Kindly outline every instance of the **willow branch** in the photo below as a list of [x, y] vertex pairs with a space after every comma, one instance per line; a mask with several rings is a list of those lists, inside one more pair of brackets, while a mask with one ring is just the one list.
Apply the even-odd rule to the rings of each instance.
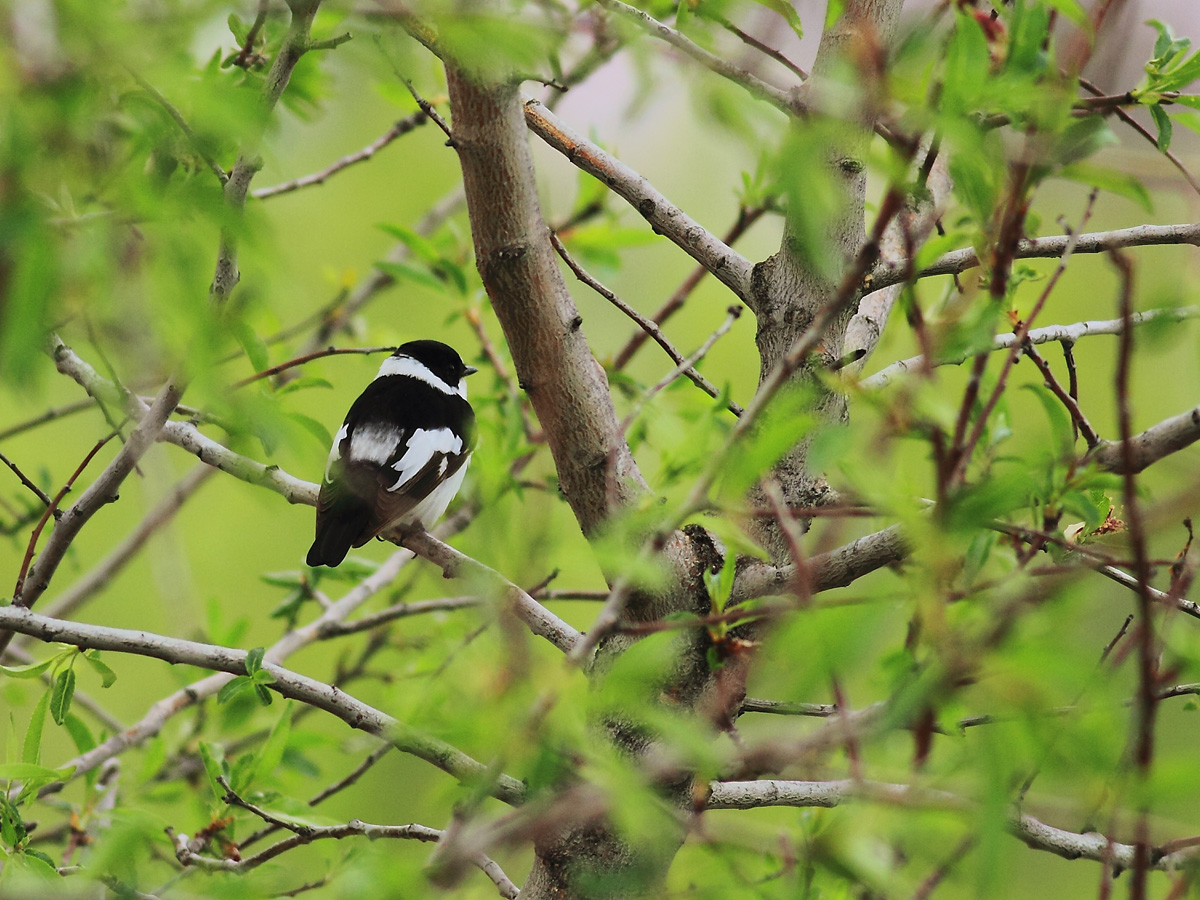
[[665, 236], [744, 300], [749, 292], [752, 263], [671, 203], [642, 176], [573, 130], [537, 100], [527, 100], [524, 105], [525, 118], [529, 128], [551, 147], [566, 157], [571, 163], [599, 180], [624, 199], [649, 223], [655, 232]]
[[[918, 805], [967, 811], [972, 808], [966, 801], [946, 792], [918, 788], [911, 785], [847, 780], [820, 782], [765, 780], [746, 782], [712, 782], [706, 809], [752, 809], [771, 806], [832, 808], [854, 800], [863, 799], [902, 805]], [[1076, 833], [1050, 826], [1031, 816], [1013, 810], [1007, 817], [1008, 831], [1034, 849], [1049, 852], [1067, 859], [1086, 859], [1110, 864], [1119, 871], [1133, 865], [1135, 845], [1112, 842], [1099, 832]], [[1152, 867], [1159, 870], [1173, 870], [1196, 856], [1199, 848], [1189, 847], [1173, 851], [1170, 842], [1151, 851]]]
[[768, 103], [789, 116], [798, 117], [806, 115], [809, 110], [796, 92], [783, 90], [767, 82], [745, 69], [722, 58], [699, 46], [682, 34], [640, 10], [617, 0], [597, 0], [600, 6], [636, 24], [645, 31], [681, 51], [711, 71], [744, 88], [753, 96]]
[[[1144, 225], [1110, 231], [1080, 234], [1073, 251], [1077, 254], [1094, 254], [1127, 247], [1175, 245], [1200, 246], [1200, 223], [1170, 225]], [[929, 266], [919, 271], [917, 277], [958, 274], [979, 266], [978, 255], [972, 247], [946, 253]], [[1017, 259], [1062, 257], [1071, 238], [1070, 234], [1020, 240], [1013, 258]], [[906, 276], [904, 264], [891, 263], [878, 266], [872, 274], [871, 289], [879, 290], [904, 280]]]
[[370, 160], [377, 153], [399, 138], [413, 131], [428, 121], [429, 117], [422, 109], [408, 116], [395, 122], [389, 130], [370, 144], [355, 153], [344, 156], [320, 171], [276, 185], [255, 190], [249, 195], [255, 199], [262, 200], [288, 193], [307, 187], [322, 184], [331, 177], [356, 164]]
[[[389, 740], [401, 751], [425, 760], [465, 783], [491, 777], [488, 767], [441, 740], [423, 733], [335, 687], [287, 669], [272, 661], [264, 660], [262, 667], [273, 679], [269, 687], [283, 696], [322, 710], [342, 720], [355, 729]], [[96, 649], [156, 658], [172, 664], [187, 664], [235, 676], [246, 674], [246, 651], [159, 635], [148, 632], [89, 625], [50, 618], [16, 606], [0, 608], [0, 627], [36, 637], [44, 641], [66, 643], [85, 649]], [[521, 803], [525, 787], [513, 778], [501, 775], [494, 779], [491, 795], [509, 804]]]
[[[1027, 336], [1028, 342], [1035, 345], [1056, 342], [1072, 344], [1082, 338], [1097, 335], [1119, 335], [1124, 327], [1124, 320], [1120, 319], [1084, 321], [1066, 325], [1054, 325], [1030, 330]], [[920, 372], [925, 363], [925, 357], [918, 355], [889, 365], [873, 375], [860, 381], [858, 386], [868, 389], [877, 389], [910, 372]], [[1200, 316], [1200, 306], [1185, 307], [1151, 310], [1133, 314], [1130, 318], [1131, 323], [1136, 326], [1157, 320], [1180, 321]], [[1010, 349], [1016, 341], [1016, 333], [1003, 333], [995, 336], [989, 349], [993, 351]], [[973, 356], [973, 350], [958, 354], [940, 357], [932, 363], [936, 366], [960, 364]]]

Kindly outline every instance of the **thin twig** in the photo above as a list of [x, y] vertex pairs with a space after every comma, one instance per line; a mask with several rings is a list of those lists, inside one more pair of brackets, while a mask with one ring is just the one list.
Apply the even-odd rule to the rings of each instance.
[[[94, 445], [54, 497], [48, 504], [31, 535], [18, 574], [13, 593], [14, 603], [27, 606], [31, 604], [23, 603], [22, 595], [24, 586], [40, 535], [47, 522], [54, 514], [63, 498], [83, 471], [103, 446], [116, 436], [116, 432], [112, 432]], [[10, 636], [0, 635], [0, 652], [6, 647]]]
[[[556, 234], [552, 232], [550, 236], [551, 243], [560, 256], [578, 279], [607, 300], [639, 325], [667, 354], [681, 369], [681, 374], [685, 375], [704, 392], [716, 400], [720, 395], [720, 391], [695, 369], [693, 364], [687, 364], [684, 357], [667, 338], [657, 324], [640, 313], [592, 276], [575, 261]], [[741, 415], [742, 407], [730, 400], [726, 407], [737, 416]], [[734, 324], [729, 320], [730, 327]]]
[[1037, 351], [1031, 343], [1026, 340], [1023, 347], [1023, 352], [1041, 372], [1046, 385], [1065, 407], [1071, 416], [1073, 427], [1082, 435], [1089, 451], [1098, 445], [1100, 438], [1082, 411], [1076, 399], [1068, 390], [1064, 388], [1055, 376], [1049, 364]]
[[193, 148], [223, 184], [229, 180], [229, 175], [207, 151], [197, 134], [193, 130], [181, 113], [165, 96], [133, 69], [127, 68], [128, 72], [141, 88], [146, 93], [156, 102], [160, 105], [184, 135]]
[[[660, 327], [684, 305], [709, 271], [704, 265], [697, 265], [661, 307], [652, 314], [650, 320]], [[768, 211], [769, 207], [765, 205], [751, 208], [741, 207], [735, 222], [721, 239], [726, 245], [731, 246], [764, 214]], [[638, 329], [613, 357], [612, 368], [615, 372], [622, 370], [645, 343], [650, 333], [644, 329]]]
[[538, 100], [528, 99], [524, 104], [525, 119], [530, 130], [577, 167], [597, 178], [629, 203], [656, 231], [669, 239], [728, 287], [745, 302], [750, 294], [751, 262], [713, 235], [680, 209], [671, 203], [642, 176], [569, 127]]
[[421, 110], [395, 122], [390, 129], [377, 139], [359, 151], [342, 157], [324, 169], [317, 172], [276, 185], [251, 191], [250, 196], [255, 199], [262, 200], [288, 193], [307, 187], [322, 184], [332, 176], [358, 163], [370, 160], [374, 155], [397, 139], [415, 130], [429, 119], [428, 115]]
[[[25, 486], [48, 508], [55, 505], [49, 496], [26, 476], [18, 466], [9, 459], [4, 454], [0, 453], [0, 462], [2, 462], [11, 469], [21, 482]], [[56, 510], [54, 514], [56, 518], [61, 515], [61, 511]]]
[[[1122, 319], [1084, 321], [1066, 325], [1053, 325], [1030, 330], [1025, 337], [1028, 342], [1035, 345], [1052, 342], [1059, 342], [1067, 345], [1087, 336], [1120, 334], [1125, 324]], [[926, 356], [919, 355], [893, 363], [871, 376], [860, 381], [859, 386], [866, 389], [876, 389], [911, 371], [921, 371], [926, 364]], [[1133, 314], [1128, 321], [1136, 326], [1160, 319], [1178, 321], [1200, 317], [1200, 307], [1190, 306], [1150, 310]], [[1018, 343], [1016, 333], [1005, 333], [994, 336], [989, 350], [993, 351], [1010, 349]], [[932, 366], [958, 365], [970, 357], [966, 352], [955, 355], [939, 357], [933, 360]], [[1078, 397], [1077, 376], [1075, 376], [1075, 390], [1072, 396]], [[1073, 365], [1069, 364], [1069, 371], [1074, 371]]]

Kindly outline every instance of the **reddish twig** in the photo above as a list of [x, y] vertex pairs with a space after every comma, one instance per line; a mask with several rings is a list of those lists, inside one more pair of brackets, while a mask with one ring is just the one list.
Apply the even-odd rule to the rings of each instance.
[[61, 501], [87, 466], [103, 446], [118, 434], [114, 431], [96, 443], [50, 502], [31, 534], [15, 585], [13, 596], [15, 605], [22, 605], [22, 594], [24, 585], [35, 551], [38, 539], [47, 522], [58, 508]]
[[[704, 265], [697, 265], [662, 306], [652, 314], [649, 320], [660, 326], [680, 309], [709, 271]], [[725, 245], [732, 246], [770, 207], [764, 206], [739, 209], [738, 217], [727, 233], [721, 239]], [[622, 370], [644, 344], [651, 333], [643, 328], [632, 336], [614, 357], [611, 367], [617, 371]]]
[[327, 356], [351, 354], [358, 355], [368, 355], [385, 352], [392, 353], [397, 348], [388, 346], [365, 348], [337, 348], [331, 347], [301, 356], [266, 369], [233, 383], [230, 389], [237, 389], [259, 380], [275, 376], [287, 370]]

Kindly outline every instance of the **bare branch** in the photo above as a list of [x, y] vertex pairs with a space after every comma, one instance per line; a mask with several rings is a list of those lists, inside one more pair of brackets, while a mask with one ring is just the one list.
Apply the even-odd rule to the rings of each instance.
[[18, 478], [22, 484], [26, 487], [48, 508], [52, 506], [52, 500], [46, 493], [29, 479], [19, 467], [4, 455], [0, 452], [0, 461], [9, 468]]
[[740, 299], [745, 300], [750, 290], [751, 262], [728, 246], [681, 210], [673, 205], [642, 176], [574, 131], [538, 101], [530, 99], [524, 105], [526, 122], [531, 130], [574, 165], [597, 178], [629, 203], [651, 225], [655, 232], [667, 237], [733, 291]]
[[[706, 809], [751, 809], [769, 806], [820, 807], [831, 808], [853, 800], [863, 799], [905, 805], [914, 804], [965, 811], [971, 808], [967, 801], [946, 792], [919, 788], [911, 785], [847, 780], [820, 782], [764, 780], [745, 782], [712, 782]], [[1135, 847], [1130, 844], [1111, 843], [1099, 832], [1076, 833], [1050, 826], [1031, 816], [1015, 811], [1009, 814], [1007, 823], [1009, 831], [1032, 848], [1049, 852], [1067, 859], [1084, 859], [1110, 863], [1119, 870], [1133, 865]], [[1170, 845], [1151, 850], [1151, 867], [1158, 870], [1174, 870], [1196, 855], [1198, 848], [1190, 847], [1169, 852]]]
[[504, 600], [506, 608], [527, 625], [534, 634], [544, 638], [564, 653], [569, 651], [580, 639], [580, 633], [544, 607], [521, 588], [506, 579], [496, 571], [456, 550], [424, 531], [406, 534], [401, 537], [403, 545], [442, 568], [446, 578], [456, 578], [471, 575], [477, 577], [481, 576], [497, 588]]
[[[551, 233], [551, 241], [556, 251], [578, 279], [606, 299], [632, 320], [661, 347], [676, 364], [681, 367], [680, 374], [686, 375], [693, 383], [712, 398], [720, 397], [720, 391], [695, 369], [695, 362], [685, 365], [684, 357], [667, 338], [657, 323], [645, 317], [592, 276], [572, 257], [556, 234]], [[731, 401], [727, 406], [734, 415], [740, 416], [742, 411], [739, 405]]]
[[375, 141], [355, 153], [344, 156], [320, 171], [269, 187], [254, 190], [250, 195], [253, 199], [264, 200], [310, 186], [322, 184], [332, 176], [358, 163], [370, 160], [378, 152], [400, 137], [406, 135], [428, 121], [428, 116], [423, 110], [419, 111], [395, 122], [391, 128]]
[[1169, 455], [1187, 447], [1200, 439], [1200, 405], [1188, 411], [1163, 421], [1130, 438], [1127, 446], [1120, 441], [1101, 441], [1088, 459], [1117, 474], [1136, 474]]
[[[892, 526], [835, 549], [812, 557], [807, 562], [813, 593], [844, 586], [873, 571], [901, 561], [907, 552], [899, 525]], [[796, 576], [794, 566], [774, 566], [755, 561], [737, 571], [730, 602], [741, 602], [759, 597], [788, 592]]]
[[[238, 860], [206, 856], [190, 849], [188, 837], [168, 829], [177, 860], [184, 866], [194, 866], [210, 871], [245, 873], [295, 848], [323, 839], [341, 839], [358, 836], [373, 840], [381, 839], [408, 840], [437, 843], [445, 832], [426, 826], [417, 824], [399, 825], [375, 825], [355, 819], [345, 824], [320, 827], [309, 826], [294, 830], [291, 836], [251, 856]], [[492, 880], [502, 897], [513, 900], [518, 896], [519, 890], [494, 861], [480, 853], [472, 862]], [[264, 811], [237, 798], [233, 802], [270, 821]]]
[[[421, 758], [465, 783], [493, 777], [488, 767], [448, 744], [410, 726], [332, 686], [284, 668], [273, 661], [264, 660], [262, 667], [274, 679], [270, 687], [282, 695], [330, 713], [354, 728], [389, 740], [401, 751]], [[85, 649], [97, 649], [157, 658], [173, 664], [183, 663], [236, 676], [246, 674], [246, 651], [238, 650], [139, 631], [84, 624], [49, 618], [14, 605], [0, 608], [0, 627], [35, 636], [44, 641], [66, 643]], [[489, 793], [504, 802], [516, 805], [524, 798], [524, 785], [506, 775], [497, 775]]]
[[[1037, 345], [1050, 342], [1073, 343], [1081, 338], [1096, 335], [1119, 335], [1125, 325], [1122, 319], [1086, 321], [1065, 325], [1054, 325], [1030, 330], [1026, 339], [1032, 344]], [[895, 379], [912, 371], [920, 371], [925, 362], [924, 356], [916, 356], [890, 364], [878, 372], [860, 381], [858, 386], [868, 389], [876, 389], [887, 385]], [[1139, 325], [1159, 319], [1178, 321], [1200, 317], [1200, 307], [1189, 306], [1152, 310], [1134, 314], [1129, 318], [1132, 324]], [[1013, 332], [995, 335], [990, 350], [1009, 350], [1016, 341], [1017, 336]], [[964, 352], [953, 356], [940, 357], [932, 363], [936, 366], [958, 365], [970, 358], [972, 353]]]
[[214, 470], [206, 466], [197, 466], [175, 486], [165, 498], [99, 563], [86, 575], [57, 597], [45, 611], [45, 615], [57, 618], [69, 618], [83, 603], [97, 594], [139, 551], [145, 544], [182, 506], [204, 483]]
[[743, 87], [753, 96], [768, 103], [790, 116], [804, 116], [808, 108], [794, 91], [786, 91], [768, 83], [752, 73], [700, 47], [679, 32], [660, 22], [644, 12], [617, 0], [597, 0], [601, 6], [635, 23], [641, 28], [691, 57], [713, 72]]
[[[1127, 247], [1174, 245], [1200, 246], [1200, 223], [1161, 226], [1155, 225], [1143, 225], [1111, 231], [1080, 234], [1074, 249], [1075, 254], [1094, 254]], [[957, 274], [978, 266], [979, 260], [976, 252], [972, 247], [946, 253], [932, 264], [917, 273], [918, 277]], [[1070, 234], [1020, 240], [1014, 255], [1015, 259], [1062, 257], [1071, 238]], [[903, 264], [879, 265], [872, 274], [871, 289], [879, 290], [905, 279]]]

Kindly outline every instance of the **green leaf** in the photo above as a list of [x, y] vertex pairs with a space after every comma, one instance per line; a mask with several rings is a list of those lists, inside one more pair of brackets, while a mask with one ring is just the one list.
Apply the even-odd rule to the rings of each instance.
[[117, 679], [116, 673], [101, 660], [98, 650], [92, 650], [84, 653], [84, 660], [102, 677], [102, 688], [108, 689]]
[[229, 774], [225, 756], [224, 749], [221, 745], [205, 741], [200, 743], [200, 754], [210, 786], [216, 799], [224, 804], [225, 790], [219, 785], [218, 778], [225, 778], [227, 782]]
[[9, 847], [15, 847], [26, 839], [27, 831], [19, 811], [8, 799], [4, 792], [0, 792], [0, 840]]
[[25, 665], [12, 667], [8, 666], [0, 666], [0, 673], [16, 679], [29, 679], [37, 677], [50, 668], [55, 661], [56, 657], [52, 657], [42, 661]]
[[25, 736], [22, 755], [22, 762], [36, 765], [40, 764], [40, 751], [46, 713], [49, 707], [51, 693], [49, 689], [44, 691], [33, 711]]
[[1119, 171], [1087, 163], [1076, 163], [1065, 167], [1057, 173], [1062, 177], [1079, 182], [1134, 200], [1148, 213], [1153, 212], [1153, 204], [1149, 193], [1141, 182], [1135, 177]]
[[276, 394], [280, 396], [316, 387], [325, 388], [333, 388], [332, 383], [326, 379], [315, 376], [304, 376], [288, 382], [277, 389]]
[[277, 769], [282, 761], [291, 732], [293, 704], [289, 701], [282, 704], [282, 709], [258, 755], [258, 759], [254, 771], [254, 781], [258, 782]]
[[441, 260], [441, 255], [430, 240], [403, 226], [388, 224], [384, 224], [377, 226], [384, 232], [394, 237], [410, 249], [414, 255], [428, 264], [433, 265]]
[[427, 271], [401, 262], [380, 261], [375, 263], [375, 267], [386, 274], [390, 275], [402, 282], [409, 282], [440, 291], [444, 289], [444, 283], [434, 275]]
[[63, 725], [66, 717], [69, 712], [75, 689], [76, 678], [73, 668], [68, 668], [57, 675], [51, 692], [50, 713], [56, 724]]
[[244, 45], [249, 32], [249, 26], [235, 13], [230, 13], [228, 17], [227, 22], [230, 31], [239, 45]]
[[248, 651], [245, 662], [245, 666], [247, 675], [252, 676], [261, 669], [265, 651], [265, 647], [257, 647]]
[[260, 372], [269, 367], [269, 354], [265, 342], [261, 339], [250, 325], [243, 321], [235, 319], [231, 319], [228, 324], [234, 336], [246, 354], [255, 372]]
[[1042, 404], [1050, 423], [1052, 441], [1055, 446], [1055, 455], [1060, 458], [1073, 457], [1075, 440], [1070, 415], [1056, 396], [1045, 386], [1038, 384], [1028, 384], [1021, 387], [1026, 390], [1032, 391]]
[[66, 716], [64, 724], [78, 752], [82, 754], [87, 752], [94, 748], [97, 744], [96, 740], [87, 726], [79, 717], [72, 713]]
[[1171, 119], [1161, 105], [1155, 104], [1148, 107], [1148, 108], [1157, 130], [1156, 142], [1159, 149], [1164, 153], [1169, 150], [1172, 138], [1173, 128]]
[[[61, 767], [54, 770], [37, 764], [23, 763], [6, 763], [0, 764], [0, 780], [9, 780], [18, 779], [27, 781], [32, 780], [38, 780], [46, 783], [66, 779], [74, 772], [75, 766]], [[4, 796], [1, 791], [0, 796]]]
[[314, 437], [322, 449], [328, 449], [333, 444], [333, 437], [324, 424], [315, 418], [296, 412], [288, 412], [284, 414]]
[[261, 705], [266, 706], [270, 706], [273, 701], [273, 696], [271, 691], [261, 683], [255, 682], [253, 688], [256, 696]]
[[249, 689], [253, 682], [248, 676], [236, 676], [222, 687], [218, 693], [218, 702], [222, 704], [226, 703], [244, 691]]

